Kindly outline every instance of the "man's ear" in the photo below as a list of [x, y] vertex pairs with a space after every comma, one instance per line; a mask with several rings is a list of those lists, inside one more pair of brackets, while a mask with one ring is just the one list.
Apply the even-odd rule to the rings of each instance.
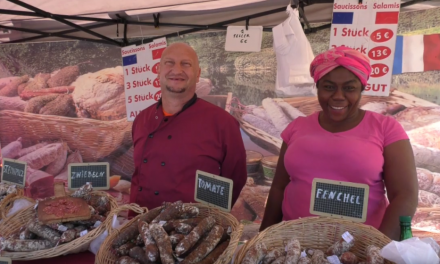
[[198, 83], [200, 79], [201, 71], [201, 69], [200, 66], [197, 74], [197, 79], [196, 83]]

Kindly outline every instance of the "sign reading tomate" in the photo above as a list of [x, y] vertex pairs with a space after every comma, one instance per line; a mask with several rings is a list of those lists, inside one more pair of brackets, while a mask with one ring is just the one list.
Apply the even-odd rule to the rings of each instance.
[[124, 69], [124, 83], [126, 103], [127, 117], [127, 121], [133, 121], [138, 114], [143, 110], [158, 101], [161, 97], [160, 82], [158, 77], [159, 63], [163, 51], [167, 46], [167, 42], [165, 38], [161, 38], [149, 43], [137, 46], [129, 46], [121, 49], [123, 67]]
[[333, 7], [333, 13], [330, 43], [330, 48], [341, 46], [346, 46], [357, 50], [366, 55], [370, 60], [372, 71], [368, 84], [365, 88], [363, 95], [384, 96], [388, 96], [390, 92], [395, 47], [400, 7], [400, 0], [364, 0], [360, 5], [358, 0], [335, 0]]

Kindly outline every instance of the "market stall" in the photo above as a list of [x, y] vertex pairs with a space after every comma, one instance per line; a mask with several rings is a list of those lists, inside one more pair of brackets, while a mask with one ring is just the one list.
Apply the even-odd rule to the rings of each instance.
[[[357, 18], [371, 2], [311, 0], [307, 1], [256, 0], [234, 1], [171, 1], [132, 3], [92, 1], [86, 5], [73, 0], [62, 5], [53, 1], [0, 1], [0, 122], [0, 154], [2, 178], [0, 185], [0, 257], [15, 263], [181, 263], [398, 263], [416, 263], [397, 259], [391, 252], [397, 244], [410, 253], [429, 262], [438, 260], [440, 235], [439, 223], [440, 141], [439, 60], [433, 55], [440, 42], [439, 14], [439, 1], [403, 1], [376, 6], [374, 13], [390, 12], [391, 21], [375, 13], [376, 25], [361, 25]], [[416, 165], [419, 194], [417, 210], [409, 225], [415, 238], [396, 242], [366, 223], [369, 188], [357, 182], [314, 182], [309, 217], [278, 223], [259, 233], [277, 167], [282, 143], [281, 132], [299, 117], [309, 117], [321, 110], [313, 80], [309, 75], [309, 64], [317, 54], [341, 43], [360, 50], [372, 59], [373, 73], [358, 107], [396, 120], [409, 136]], [[202, 73], [195, 90], [197, 97], [230, 113], [239, 126], [247, 156], [247, 180], [235, 204], [231, 205], [233, 184], [226, 179], [196, 171], [196, 185], [194, 203], [163, 200], [158, 208], [148, 208], [132, 203], [135, 148], [133, 142], [133, 121], [141, 111], [161, 98], [158, 68], [162, 52], [175, 42], [186, 42], [197, 52]], [[349, 207], [321, 196], [315, 184], [322, 184], [356, 202]], [[237, 47], [247, 39], [244, 29], [251, 35], [253, 47]], [[364, 30], [347, 31], [351, 22]], [[238, 43], [231, 42], [230, 34], [238, 34]], [[412, 54], [407, 50], [422, 50]], [[178, 137], [167, 135], [167, 140]], [[418, 253], [409, 248], [420, 248]]]

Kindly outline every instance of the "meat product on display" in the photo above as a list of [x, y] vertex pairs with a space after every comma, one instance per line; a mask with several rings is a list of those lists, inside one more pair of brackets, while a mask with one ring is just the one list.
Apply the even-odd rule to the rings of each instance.
[[433, 183], [434, 177], [433, 179], [433, 175], [429, 170], [421, 168], [417, 168], [417, 172], [418, 184], [420, 190], [422, 190], [429, 191]]
[[436, 149], [440, 149], [440, 121], [435, 123], [434, 123], [408, 131], [407, 133], [412, 143], [421, 145], [427, 147], [435, 148]]
[[440, 196], [436, 195], [436, 194], [421, 190], [419, 190], [419, 196], [418, 207], [440, 207]]
[[413, 151], [416, 164], [417, 167], [428, 169], [429, 171], [434, 172], [440, 173], [440, 163], [438, 162], [440, 159], [440, 149], [438, 149], [427, 147], [417, 144], [413, 143], [412, 146]]
[[429, 125], [436, 122], [440, 122], [440, 107], [421, 107], [418, 106], [414, 107], [410, 107], [400, 112], [395, 115], [396, 120], [401, 124], [406, 131], [409, 131], [413, 129]]

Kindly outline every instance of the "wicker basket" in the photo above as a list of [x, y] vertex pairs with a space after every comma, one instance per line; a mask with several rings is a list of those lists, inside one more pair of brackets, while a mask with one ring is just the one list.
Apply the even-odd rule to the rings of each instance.
[[[242, 119], [242, 116], [245, 111], [245, 106], [240, 104], [236, 98], [235, 98], [233, 106], [233, 115], [239, 122], [242, 129], [255, 143], [268, 150], [276, 154], [279, 153], [282, 143], [282, 139], [270, 135], [262, 130], [255, 127]], [[432, 103], [405, 93], [393, 90], [389, 97], [366, 96], [362, 96], [360, 107], [370, 102], [380, 102], [397, 103], [406, 107], [423, 106], [427, 107], [438, 106], [438, 105]], [[299, 110], [307, 116], [321, 110], [319, 103], [316, 97], [296, 97], [292, 98], [275, 98], [274, 101], [284, 101], [288, 103]]]
[[[25, 199], [29, 201], [33, 204], [35, 204], [35, 200], [29, 197], [24, 196], [24, 190], [20, 188], [17, 188], [17, 193], [7, 195], [0, 203], [0, 215], [1, 219], [3, 219], [7, 218], [7, 215], [9, 211], [13, 206], [14, 201], [20, 199]], [[21, 211], [22, 210], [15, 212], [17, 213]], [[11, 217], [14, 215], [10, 216]]]
[[[209, 216], [213, 216], [216, 220], [217, 224], [226, 225], [231, 226], [232, 230], [231, 238], [228, 246], [221, 256], [217, 260], [214, 264], [229, 264], [238, 245], [239, 240], [243, 231], [243, 227], [238, 221], [235, 217], [228, 213], [222, 211], [202, 204], [196, 203], [190, 203], [186, 205], [189, 205], [198, 207], [200, 212], [200, 216], [204, 217]], [[114, 264], [118, 258], [112, 253], [112, 249], [111, 245], [113, 241], [118, 235], [119, 233], [130, 225], [137, 221], [140, 216], [139, 214], [137, 217], [133, 218], [130, 222], [123, 226], [121, 230], [110, 231], [110, 234], [106, 239], [104, 243], [101, 247], [98, 253], [96, 258], [95, 263], [104, 264]], [[160, 208], [156, 208], [152, 210], [160, 210]], [[113, 230], [109, 226], [109, 230]]]
[[99, 159], [107, 156], [122, 146], [131, 144], [131, 132], [132, 124], [125, 119], [113, 121], [105, 121], [83, 118], [72, 118], [60, 116], [48, 115], [44, 115], [15, 111], [5, 110], [0, 112], [0, 124], [8, 129], [0, 129], [1, 146], [5, 146], [11, 142], [17, 140], [19, 134], [22, 138], [22, 142], [24, 146], [29, 146], [44, 141], [61, 140], [67, 143], [71, 150], [79, 150], [85, 162], [93, 162]]
[[[104, 232], [108, 222], [112, 221], [112, 217], [107, 217], [105, 221], [97, 228], [89, 232], [85, 235], [65, 244], [61, 244], [55, 247], [43, 250], [30, 252], [12, 252], [2, 251], [2, 257], [7, 257], [13, 260], [30, 260], [51, 258], [62, 255], [78, 253], [87, 250], [91, 242]], [[36, 216], [35, 211], [33, 207], [28, 207], [28, 208], [4, 220], [0, 226], [0, 236], [7, 237], [17, 232]], [[118, 207], [116, 200], [110, 195], [105, 192], [99, 191], [93, 191], [91, 195], [106, 196], [110, 199], [111, 209], [112, 211]]]
[[[287, 241], [294, 237], [299, 240], [302, 248], [320, 249], [325, 252], [329, 247], [340, 239], [342, 234], [347, 231], [351, 233], [356, 240], [355, 244], [350, 251], [360, 258], [360, 260], [366, 260], [365, 249], [368, 245], [373, 245], [382, 248], [392, 241], [390, 239], [373, 227], [345, 220], [322, 217], [308, 217], [297, 220], [281, 222], [266, 229], [250, 240], [239, 250], [235, 259], [234, 263], [238, 264], [242, 263], [243, 259], [250, 248], [258, 242], [264, 242], [268, 248], [275, 247], [284, 247]], [[388, 264], [394, 263], [386, 260], [385, 263]]]

